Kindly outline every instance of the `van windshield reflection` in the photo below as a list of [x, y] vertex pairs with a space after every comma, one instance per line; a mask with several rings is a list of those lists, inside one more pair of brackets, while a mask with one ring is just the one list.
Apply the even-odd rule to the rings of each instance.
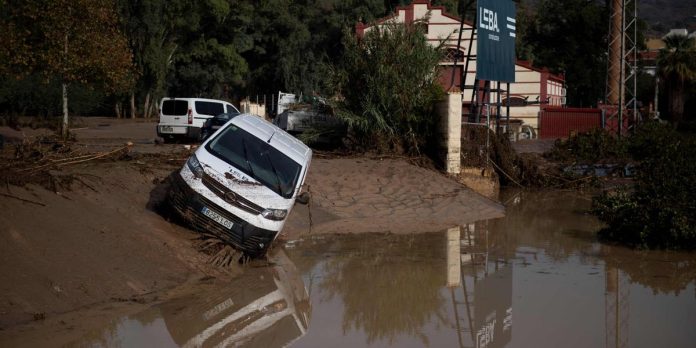
[[294, 161], [272, 146], [235, 125], [229, 125], [206, 145], [206, 149], [217, 157], [241, 170], [281, 196], [287, 199], [293, 196], [294, 190], [301, 171], [301, 165]]

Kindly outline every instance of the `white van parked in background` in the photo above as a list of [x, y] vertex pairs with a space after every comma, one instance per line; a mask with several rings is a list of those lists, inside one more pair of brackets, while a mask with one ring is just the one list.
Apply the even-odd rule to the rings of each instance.
[[311, 162], [312, 152], [309, 147], [276, 126], [258, 117], [248, 114], [243, 114], [234, 117], [202, 143], [179, 172], [172, 175], [172, 185], [170, 193], [170, 202], [179, 215], [197, 230], [213, 234], [250, 257], [262, 256], [282, 229], [295, 201], [306, 204], [310, 198], [307, 193], [300, 194]]
[[202, 127], [206, 120], [222, 113], [239, 113], [238, 109], [231, 103], [219, 100], [198, 98], [163, 98], [160, 103], [159, 112], [159, 123], [157, 127], [157, 135], [167, 141], [180, 137], [199, 139]]

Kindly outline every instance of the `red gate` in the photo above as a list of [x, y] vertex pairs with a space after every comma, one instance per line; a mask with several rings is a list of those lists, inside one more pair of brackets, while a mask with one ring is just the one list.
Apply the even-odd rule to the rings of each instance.
[[539, 116], [539, 137], [542, 139], [549, 139], [566, 138], [573, 134], [585, 132], [595, 128], [603, 128], [603, 119], [602, 110], [595, 108], [574, 108], [548, 107], [540, 111]]

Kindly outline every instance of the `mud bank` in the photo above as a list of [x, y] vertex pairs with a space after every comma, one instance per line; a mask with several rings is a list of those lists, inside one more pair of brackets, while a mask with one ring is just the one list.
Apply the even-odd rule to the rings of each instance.
[[465, 186], [439, 173], [411, 165], [401, 160], [389, 159], [380, 160], [361, 158], [342, 159], [317, 159], [313, 161], [309, 176], [306, 182], [312, 198], [308, 206], [296, 205], [285, 228], [283, 238], [288, 239], [297, 238], [305, 234], [320, 233], [361, 233], [370, 232], [411, 233], [435, 231], [484, 219], [502, 217], [504, 212], [503, 206], [470, 190]]

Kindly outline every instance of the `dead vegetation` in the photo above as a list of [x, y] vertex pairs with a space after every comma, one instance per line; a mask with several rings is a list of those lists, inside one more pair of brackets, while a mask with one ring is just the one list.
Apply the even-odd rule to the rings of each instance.
[[482, 168], [493, 167], [500, 180], [502, 186], [561, 188], [579, 188], [595, 184], [597, 179], [595, 176], [579, 176], [563, 170], [563, 166], [548, 160], [540, 155], [528, 153], [518, 154], [513, 148], [508, 138], [502, 134], [496, 134], [486, 127], [474, 126], [464, 126], [462, 130], [461, 158], [463, 166]]
[[72, 141], [61, 140], [58, 136], [41, 136], [4, 147], [0, 155], [0, 182], [6, 186], [25, 186], [31, 184], [43, 187], [54, 192], [65, 189], [70, 189], [73, 183], [78, 182], [84, 186], [95, 190], [84, 181], [81, 174], [67, 173], [61, 170], [66, 167], [96, 161], [125, 159], [129, 155], [132, 143], [126, 144], [122, 147], [106, 152], [91, 153], [78, 146]]
[[228, 269], [239, 263], [240, 261], [244, 261], [243, 253], [235, 249], [230, 245], [222, 240], [214, 234], [206, 233], [202, 232], [196, 240], [195, 246], [197, 250], [209, 256], [208, 262], [213, 265], [224, 269]]
[[158, 153], [150, 154], [136, 153], [131, 150], [135, 144], [128, 142], [119, 147], [100, 152], [93, 152], [71, 140], [62, 140], [59, 136], [52, 135], [25, 139], [20, 143], [6, 144], [0, 150], [0, 185], [23, 187], [29, 185], [36, 185], [56, 193], [62, 190], [71, 190], [74, 183], [95, 191], [97, 190], [87, 182], [93, 177], [74, 170], [67, 170], [75, 167], [108, 162], [127, 161], [138, 167], [142, 173], [150, 171], [155, 167], [168, 166], [179, 166], [183, 165], [193, 149], [185, 150], [174, 153]]

